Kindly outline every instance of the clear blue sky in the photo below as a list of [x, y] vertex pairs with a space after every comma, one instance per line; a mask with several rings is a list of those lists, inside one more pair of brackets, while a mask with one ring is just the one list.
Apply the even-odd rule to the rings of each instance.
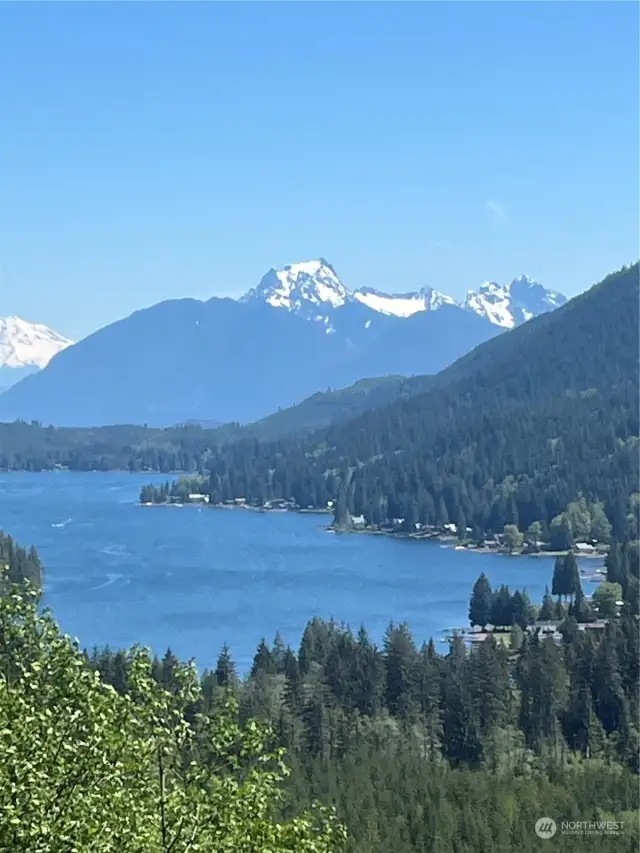
[[0, 315], [11, 313], [49, 324], [75, 339], [142, 306], [173, 297], [240, 293], [255, 285], [267, 268], [322, 255], [332, 262], [348, 287], [370, 286], [399, 292], [429, 284], [457, 296], [486, 279], [507, 280], [522, 271], [571, 296], [638, 254], [638, 6], [634, 3], [527, 2], [493, 3], [264, 3], [22, 3], [0, 4]]

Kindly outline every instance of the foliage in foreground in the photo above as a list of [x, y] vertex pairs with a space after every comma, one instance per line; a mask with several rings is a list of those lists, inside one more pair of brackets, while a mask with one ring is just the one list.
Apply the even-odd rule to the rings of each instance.
[[123, 696], [101, 680], [100, 674], [90, 669], [76, 645], [61, 633], [49, 614], [39, 615], [33, 596], [16, 590], [0, 599], [0, 850], [15, 853], [183, 853], [210, 853], [330, 853], [341, 849], [345, 833], [331, 812], [318, 807], [285, 821], [276, 817], [287, 771], [281, 750], [272, 748], [269, 728], [254, 721], [239, 726], [235, 701], [226, 697], [214, 714], [205, 717], [194, 710], [199, 685], [193, 666], [179, 666], [174, 673], [174, 691], [164, 690], [151, 675], [149, 659], [145, 651], [133, 649], [128, 658], [129, 693]]

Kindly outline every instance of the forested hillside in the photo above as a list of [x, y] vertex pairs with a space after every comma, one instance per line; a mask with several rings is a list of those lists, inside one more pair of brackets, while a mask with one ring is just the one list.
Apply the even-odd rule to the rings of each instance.
[[349, 387], [318, 392], [295, 406], [280, 410], [259, 421], [242, 426], [234, 422], [213, 427], [191, 423], [163, 429], [137, 425], [119, 425], [89, 428], [55, 427], [21, 421], [0, 424], [0, 470], [25, 470], [38, 471], [64, 467], [73, 470], [146, 470], [164, 473], [175, 471], [191, 473], [205, 470], [209, 451], [227, 443], [244, 438], [271, 440], [292, 435], [308, 435], [316, 430], [348, 419], [397, 399], [421, 393], [433, 382], [433, 377], [421, 376], [406, 378], [399, 375], [360, 380]]
[[11, 537], [6, 535], [0, 529], [0, 595], [4, 584], [17, 585], [22, 585], [27, 581], [38, 593], [42, 583], [42, 569], [38, 555], [34, 548], [26, 549], [18, 545]]
[[[141, 649], [84, 652], [58, 629], [50, 614], [39, 612], [23, 581], [0, 595], [0, 849], [17, 853], [209, 853], [513, 853], [533, 853], [541, 848], [533, 827], [542, 815], [560, 822], [597, 821], [601, 832], [557, 833], [554, 851], [636, 851], [639, 842], [637, 800], [638, 746], [638, 542], [615, 542], [607, 559], [607, 582], [624, 601], [600, 621], [583, 596], [577, 574], [569, 592], [557, 580], [572, 560], [559, 560], [554, 573], [555, 604], [548, 595], [539, 610], [522, 591], [492, 589], [481, 575], [469, 600], [472, 623], [484, 599], [506, 630], [467, 649], [459, 635], [439, 654], [432, 641], [419, 647], [405, 624], [390, 625], [379, 648], [365, 631], [313, 618], [295, 650], [276, 636], [272, 644], [260, 640], [249, 674], [238, 676], [229, 647], [222, 648], [214, 670], [201, 673], [180, 663], [169, 649], [160, 660]], [[559, 630], [552, 638], [538, 632], [549, 627], [548, 617]]]
[[350, 514], [361, 515], [374, 526], [399, 517], [408, 531], [416, 525], [454, 523], [461, 529], [470, 526], [481, 532], [502, 530], [505, 524], [517, 524], [524, 531], [537, 520], [544, 528], [581, 493], [587, 501], [604, 501], [606, 515], [619, 536], [626, 532], [630, 496], [637, 491], [638, 419], [638, 264], [613, 274], [565, 306], [481, 345], [435, 379], [433, 390], [388, 405], [319, 432], [308, 439], [285, 439], [268, 444], [244, 439], [214, 452], [210, 458], [212, 502], [241, 497], [258, 504], [274, 497], [293, 497], [300, 506], [324, 506], [328, 500], [336, 500], [338, 522]]

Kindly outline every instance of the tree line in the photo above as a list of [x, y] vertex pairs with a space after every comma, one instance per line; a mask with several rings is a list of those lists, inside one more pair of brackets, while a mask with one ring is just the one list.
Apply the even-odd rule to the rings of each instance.
[[[29, 582], [3, 587], [0, 607], [0, 849], [29, 853], [117, 853], [187, 853], [196, 849], [238, 853], [387, 853], [468, 853], [539, 849], [533, 825], [541, 814], [564, 820], [612, 819], [625, 824], [621, 835], [580, 838], [580, 850], [635, 850], [638, 843], [637, 818], [639, 637], [631, 597], [638, 572], [638, 542], [615, 542], [607, 559], [607, 581], [625, 587], [624, 602], [601, 631], [579, 631], [575, 610], [577, 596], [571, 558], [562, 558], [554, 571], [561, 642], [521, 628], [514, 600], [524, 601], [524, 628], [541, 615], [521, 591], [493, 590], [480, 577], [470, 599], [471, 622], [481, 599], [510, 602], [512, 627], [508, 643], [491, 636], [469, 649], [457, 635], [442, 654], [431, 641], [418, 646], [406, 624], [390, 624], [379, 647], [365, 631], [314, 618], [309, 622], [295, 651], [277, 635], [272, 643], [260, 640], [249, 674], [239, 676], [229, 647], [221, 649], [215, 669], [198, 674], [194, 666], [182, 664], [169, 649], [160, 659], [142, 649], [81, 651], [37, 605], [37, 594]], [[5, 549], [24, 570], [24, 551], [6, 541]], [[557, 836], [558, 850], [575, 850], [575, 839]]]
[[0, 423], [0, 471], [49, 471], [62, 468], [74, 471], [104, 471], [117, 470], [134, 472], [149, 471], [164, 473], [181, 472], [193, 474], [206, 470], [206, 461], [211, 450], [229, 440], [241, 427], [233, 424], [223, 427], [206, 429], [196, 424], [182, 425], [164, 429], [141, 426], [116, 425], [91, 428], [75, 428], [44, 426], [37, 422], [16, 421], [11, 423]]
[[638, 414], [638, 264], [613, 275], [564, 307], [486, 343], [435, 378], [429, 391], [379, 408], [306, 437], [287, 437], [264, 443], [251, 436], [212, 449], [207, 461], [211, 504], [242, 498], [255, 506], [282, 498], [304, 508], [333, 506], [337, 525], [362, 515], [368, 525], [379, 528], [394, 524], [407, 532], [452, 524], [476, 538], [503, 533], [506, 527], [519, 533], [534, 532], [563, 549], [584, 537], [607, 541], [611, 535], [621, 538], [637, 536], [639, 419]]
[[[315, 797], [334, 807], [349, 831], [345, 849], [353, 853], [502, 850], [538, 850], [533, 825], [540, 814], [564, 818], [625, 813], [628, 829], [637, 823], [635, 783], [640, 742], [638, 690], [640, 655], [636, 602], [627, 598], [599, 631], [581, 631], [572, 556], [559, 559], [553, 575], [566, 579], [556, 590], [552, 616], [563, 639], [559, 642], [527, 628], [545, 617], [544, 608], [530, 602], [524, 592], [490, 588], [486, 578], [480, 577], [470, 597], [470, 623], [483, 624], [486, 615], [512, 629], [505, 636], [493, 635], [467, 649], [461, 636], [454, 636], [445, 654], [438, 652], [433, 641], [418, 645], [406, 624], [390, 624], [379, 647], [362, 627], [355, 632], [346, 626], [317, 619], [308, 622], [297, 650], [287, 646], [278, 633], [272, 643], [259, 642], [249, 673], [239, 676], [229, 647], [222, 648], [215, 669], [202, 673], [195, 709], [208, 715], [222, 696], [234, 696], [242, 720], [260, 719], [270, 726], [287, 752], [290, 775], [281, 814], [293, 814]], [[123, 695], [129, 690], [127, 654], [96, 648], [86, 658]], [[608, 583], [620, 575], [620, 553], [626, 553], [625, 570], [638, 580], [638, 543], [617, 543], [606, 563]], [[170, 651], [151, 662], [153, 677], [171, 691], [176, 689], [177, 658]], [[606, 849], [612, 838], [581, 838], [582, 849]], [[615, 838], [615, 849], [631, 850], [638, 835]], [[557, 839], [561, 849], [575, 849], [567, 839]], [[501, 606], [506, 615], [497, 619], [491, 609]], [[489, 802], [493, 818], [485, 821]]]

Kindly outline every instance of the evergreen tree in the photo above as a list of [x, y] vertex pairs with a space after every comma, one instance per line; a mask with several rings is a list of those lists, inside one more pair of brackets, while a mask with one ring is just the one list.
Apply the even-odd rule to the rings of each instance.
[[512, 599], [509, 589], [506, 585], [501, 585], [500, 589], [493, 592], [491, 614], [491, 621], [494, 626], [506, 627], [510, 627], [513, 623]]
[[550, 621], [554, 618], [553, 603], [552, 597], [549, 593], [548, 586], [545, 586], [545, 592], [540, 610], [537, 618], [541, 621]]
[[257, 648], [253, 661], [251, 669], [251, 676], [256, 677], [258, 673], [262, 672], [271, 675], [277, 673], [277, 664], [264, 638], [262, 638]]
[[384, 640], [384, 651], [386, 671], [386, 687], [385, 696], [386, 704], [393, 713], [402, 718], [409, 718], [412, 708], [412, 702], [418, 659], [418, 653], [413, 639], [405, 622], [395, 627], [392, 622], [386, 630]]
[[594, 707], [606, 733], [611, 735], [614, 731], [623, 742], [628, 736], [629, 714], [627, 701], [624, 692], [616, 648], [618, 628], [612, 625], [607, 628], [597, 651], [593, 676], [593, 687]]
[[486, 576], [483, 572], [479, 577], [474, 585], [470, 601], [469, 612], [469, 620], [472, 627], [476, 625], [483, 627], [490, 623], [492, 614], [492, 589]]
[[550, 545], [553, 550], [562, 551], [567, 550], [572, 548], [574, 544], [574, 537], [570, 519], [566, 513], [562, 513], [552, 519], [549, 529], [550, 539]]
[[235, 664], [233, 661], [229, 647], [225, 642], [218, 657], [215, 672], [215, 677], [218, 685], [224, 688], [231, 688], [235, 686], [237, 682], [237, 677]]
[[574, 597], [581, 588], [578, 563], [574, 553], [570, 551], [564, 558], [564, 585], [567, 590], [565, 594]]
[[517, 589], [511, 598], [510, 607], [512, 625], [517, 625], [522, 629], [526, 629], [528, 625], [532, 624], [534, 620], [534, 610], [532, 605], [526, 592], [521, 592]]

